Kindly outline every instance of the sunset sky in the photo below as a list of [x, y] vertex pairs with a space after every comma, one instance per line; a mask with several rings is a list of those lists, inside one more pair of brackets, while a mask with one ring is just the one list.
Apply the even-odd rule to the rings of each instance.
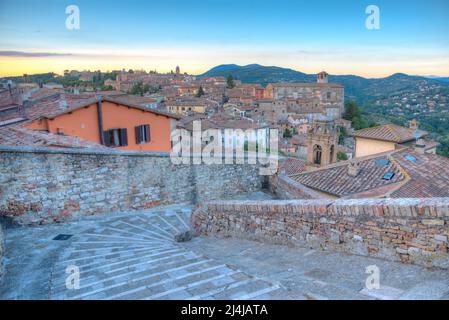
[[[397, 72], [412, 74], [449, 76], [449, 0], [420, 0], [322, 1], [208, 0], [121, 1], [47, 0], [0, 0], [0, 76], [31, 74], [51, 71], [61, 73], [66, 69], [90, 70], [137, 69], [169, 71], [179, 64], [182, 72], [199, 74], [214, 66], [225, 63], [275, 65], [309, 73], [325, 70], [332, 74], [353, 74], [369, 77], [381, 77]], [[368, 30], [365, 26], [365, 9], [370, 3], [380, 7], [380, 30]], [[74, 4], [80, 8], [80, 30], [68, 30], [65, 26], [67, 6]]]

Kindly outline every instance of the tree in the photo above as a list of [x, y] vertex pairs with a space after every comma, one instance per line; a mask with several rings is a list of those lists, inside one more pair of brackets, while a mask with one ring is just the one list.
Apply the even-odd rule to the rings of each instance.
[[338, 152], [337, 153], [337, 160], [340, 161], [344, 161], [348, 160], [348, 158], [346, 154], [346, 153], [340, 151]]
[[132, 88], [130, 92], [131, 94], [136, 95], [143, 95], [144, 91], [143, 83], [141, 82], [137, 82]]
[[344, 145], [345, 138], [347, 137], [347, 132], [345, 127], [341, 126], [339, 128], [339, 139], [338, 144], [343, 145]]
[[345, 105], [345, 111], [343, 117], [344, 119], [349, 120], [352, 122], [352, 126], [355, 130], [359, 130], [377, 125], [373, 122], [370, 122], [365, 118], [362, 115], [360, 109], [355, 101], [348, 101]]
[[285, 128], [283, 135], [284, 138], [288, 138], [292, 137], [292, 134], [289, 128]]
[[204, 95], [205, 93], [202, 87], [203, 86], [200, 86], [197, 93], [196, 92], [196, 97], [200, 97]]
[[108, 86], [105, 85], [102, 85], [101, 88], [102, 91], [111, 91], [115, 89], [110, 85], [106, 85]]
[[228, 75], [227, 80], [227, 88], [230, 89], [234, 88], [235, 86], [234, 77], [233, 79], [232, 75]]
[[360, 118], [360, 110], [356, 102], [354, 101], [348, 101], [345, 106], [345, 111], [343, 117], [343, 118], [347, 120], [354, 121], [355, 118]]

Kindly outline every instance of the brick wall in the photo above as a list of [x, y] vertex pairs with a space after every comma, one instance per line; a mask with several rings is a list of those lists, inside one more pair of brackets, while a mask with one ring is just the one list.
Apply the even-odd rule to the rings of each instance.
[[203, 204], [196, 208], [191, 219], [194, 232], [203, 235], [233, 236], [271, 243], [295, 245], [317, 249], [334, 250], [350, 253], [449, 269], [448, 239], [449, 235], [449, 198], [430, 198], [428, 199], [380, 199], [334, 200], [290, 200], [257, 202], [247, 201], [216, 201]]
[[0, 147], [0, 214], [12, 219], [14, 223], [27, 224], [37, 224], [57, 222], [86, 215], [134, 209], [148, 208], [163, 204], [203, 201], [230, 197], [237, 194], [259, 190], [262, 184], [263, 177], [258, 174], [258, 167], [249, 165], [174, 165], [167, 154], [158, 153], [124, 152], [20, 147]]

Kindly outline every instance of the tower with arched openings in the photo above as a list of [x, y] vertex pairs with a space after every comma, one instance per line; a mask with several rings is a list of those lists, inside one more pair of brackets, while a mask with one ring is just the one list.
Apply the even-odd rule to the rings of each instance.
[[334, 121], [323, 117], [322, 119], [316, 120], [313, 122], [311, 128], [308, 133], [307, 148], [308, 146], [307, 155], [307, 161], [308, 165], [319, 166], [325, 166], [337, 161], [337, 147], [339, 134], [339, 130]]

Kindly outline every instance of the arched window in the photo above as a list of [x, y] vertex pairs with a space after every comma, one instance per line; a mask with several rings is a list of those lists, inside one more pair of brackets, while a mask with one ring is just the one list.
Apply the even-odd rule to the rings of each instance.
[[332, 159], [334, 159], [335, 151], [335, 147], [333, 144], [330, 148], [330, 162], [331, 162], [335, 161]]
[[322, 152], [322, 147], [318, 145], [315, 145], [313, 149], [314, 159], [314, 164], [320, 165], [321, 164]]

